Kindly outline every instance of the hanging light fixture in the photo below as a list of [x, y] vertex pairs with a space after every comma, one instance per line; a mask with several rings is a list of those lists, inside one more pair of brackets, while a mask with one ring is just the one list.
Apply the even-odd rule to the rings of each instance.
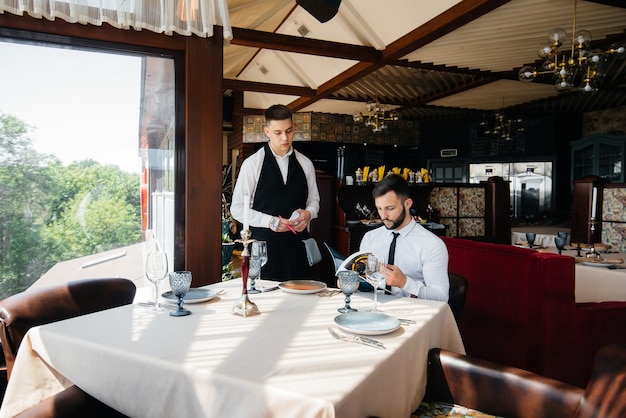
[[[482, 136], [492, 137], [495, 139], [502, 139], [508, 141], [512, 140], [516, 136], [524, 131], [523, 120], [521, 117], [515, 117], [511, 118], [507, 117], [503, 110], [498, 110], [490, 115], [490, 116], [482, 120], [479, 124], [479, 134]], [[505, 99], [503, 97], [503, 103], [502, 108], [504, 108], [504, 103]]]
[[388, 129], [387, 122], [399, 120], [399, 114], [394, 111], [390, 111], [380, 104], [377, 96], [375, 101], [366, 103], [367, 115], [359, 112], [353, 114], [353, 118], [354, 122], [359, 123], [363, 122], [366, 126], [371, 128], [374, 133]]
[[570, 90], [577, 84], [580, 92], [585, 93], [593, 93], [597, 91], [604, 75], [604, 67], [609, 58], [615, 55], [624, 58], [626, 49], [624, 44], [614, 44], [607, 51], [601, 50], [588, 51], [591, 40], [591, 32], [584, 30], [576, 31], [577, 0], [574, 0], [574, 15], [572, 29], [573, 37], [569, 57], [559, 49], [566, 40], [566, 33], [564, 29], [558, 28], [553, 30], [549, 35], [549, 43], [541, 47], [539, 51], [539, 57], [545, 60], [540, 69], [529, 66], [525, 66], [520, 69], [518, 75], [520, 81], [529, 82], [535, 80], [538, 75], [553, 74], [557, 91], [562, 92]]
[[[387, 122], [399, 120], [399, 112], [388, 110], [385, 106], [381, 105], [378, 99], [378, 88], [376, 87], [375, 101], [366, 102], [367, 113], [365, 114], [359, 112], [353, 113], [353, 121], [356, 123], [364, 123], [366, 127], [370, 127], [373, 133], [381, 132], [389, 128]], [[374, 81], [375, 86], [379, 85]]]

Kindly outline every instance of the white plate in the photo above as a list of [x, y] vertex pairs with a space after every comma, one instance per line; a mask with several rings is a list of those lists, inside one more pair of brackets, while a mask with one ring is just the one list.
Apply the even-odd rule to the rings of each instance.
[[[211, 299], [217, 295], [216, 291], [208, 289], [204, 289], [192, 288], [188, 292], [183, 299], [185, 303], [193, 304], [194, 303], [199, 303], [207, 301]], [[169, 291], [162, 294], [162, 297], [169, 300], [178, 301], [178, 298], [170, 291]]]
[[334, 319], [335, 323], [342, 329], [346, 331], [364, 335], [381, 335], [391, 333], [400, 327], [400, 321], [396, 318], [385, 314], [374, 312], [349, 312], [338, 315]]
[[616, 265], [616, 263], [610, 263], [592, 262], [582, 262], [581, 264], [588, 266], [599, 267], [610, 267]]
[[282, 282], [278, 285], [281, 290], [288, 293], [305, 294], [309, 294], [316, 293], [326, 288], [326, 284], [322, 282], [313, 280], [291, 280]]

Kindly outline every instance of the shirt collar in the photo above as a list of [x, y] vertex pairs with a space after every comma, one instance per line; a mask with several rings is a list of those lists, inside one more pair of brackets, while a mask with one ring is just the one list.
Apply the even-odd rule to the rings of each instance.
[[397, 230], [389, 230], [390, 234], [394, 232], [398, 233], [402, 236], [405, 236], [410, 233], [417, 224], [413, 218], [408, 224], [401, 229]]
[[276, 159], [284, 159], [289, 157], [293, 152], [294, 150], [292, 145], [289, 150], [284, 156], [280, 156], [275, 153], [270, 145], [268, 143], [268, 147], [273, 155]]

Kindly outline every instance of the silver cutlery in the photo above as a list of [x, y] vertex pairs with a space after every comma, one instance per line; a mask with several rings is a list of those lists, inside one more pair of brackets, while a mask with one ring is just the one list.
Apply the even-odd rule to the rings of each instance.
[[406, 319], [398, 318], [401, 324], [406, 325], [416, 324], [416, 321], [408, 319]]
[[269, 292], [279, 289], [279, 286], [274, 286], [272, 287], [263, 288], [262, 287], [261, 292]]
[[364, 337], [354, 335], [340, 334], [330, 327], [328, 327], [330, 334], [334, 337], [339, 340], [358, 343], [366, 345], [374, 348], [381, 349], [387, 348], [380, 342], [376, 340]]

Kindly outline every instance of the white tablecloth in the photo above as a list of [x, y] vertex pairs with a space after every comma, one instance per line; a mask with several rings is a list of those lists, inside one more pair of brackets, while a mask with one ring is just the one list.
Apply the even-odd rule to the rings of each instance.
[[[623, 264], [617, 266], [622, 268], [610, 269], [605, 267], [591, 266], [585, 265], [581, 263], [576, 263], [575, 270], [575, 299], [576, 303], [595, 302], [620, 301], [626, 301], [626, 259], [626, 254], [622, 253], [601, 253], [602, 258], [609, 258], [625, 260]], [[568, 246], [566, 250], [562, 251], [563, 256], [577, 257], [577, 251]], [[557, 253], [556, 247], [552, 246], [547, 248], [537, 250]], [[584, 256], [586, 252], [580, 252]]]
[[[327, 331], [343, 302], [343, 296], [321, 297], [314, 294], [289, 294], [277, 291], [249, 296], [263, 313], [245, 318], [231, 314], [231, 308], [240, 296], [240, 279], [212, 286], [229, 288], [227, 294], [204, 303], [187, 305], [193, 315], [175, 318], [165, 314], [153, 315], [140, 305], [130, 305], [34, 328], [28, 333], [18, 354], [0, 416], [7, 417], [58, 391], [69, 383], [57, 375], [62, 375], [98, 399], [132, 417], [363, 417], [372, 415], [384, 417], [407, 416], [419, 405], [425, 391], [427, 355], [429, 348], [440, 347], [463, 353], [464, 349], [457, 327], [448, 305], [439, 302], [379, 295], [379, 307], [390, 315], [416, 320], [416, 324], [402, 326], [392, 333], [374, 337], [386, 345], [385, 351], [363, 345], [335, 340]], [[352, 297], [352, 306], [363, 310], [372, 306], [372, 294], [357, 294]]]
[[[536, 233], [536, 237], [533, 246], [546, 247], [555, 246], [554, 238], [556, 237], [556, 234], [548, 234]], [[514, 245], [522, 245], [529, 246], [526, 238], [526, 233], [522, 232], [517, 232], [513, 231], [511, 234], [511, 243]], [[567, 241], [568, 245], [570, 241], [569, 235]]]

